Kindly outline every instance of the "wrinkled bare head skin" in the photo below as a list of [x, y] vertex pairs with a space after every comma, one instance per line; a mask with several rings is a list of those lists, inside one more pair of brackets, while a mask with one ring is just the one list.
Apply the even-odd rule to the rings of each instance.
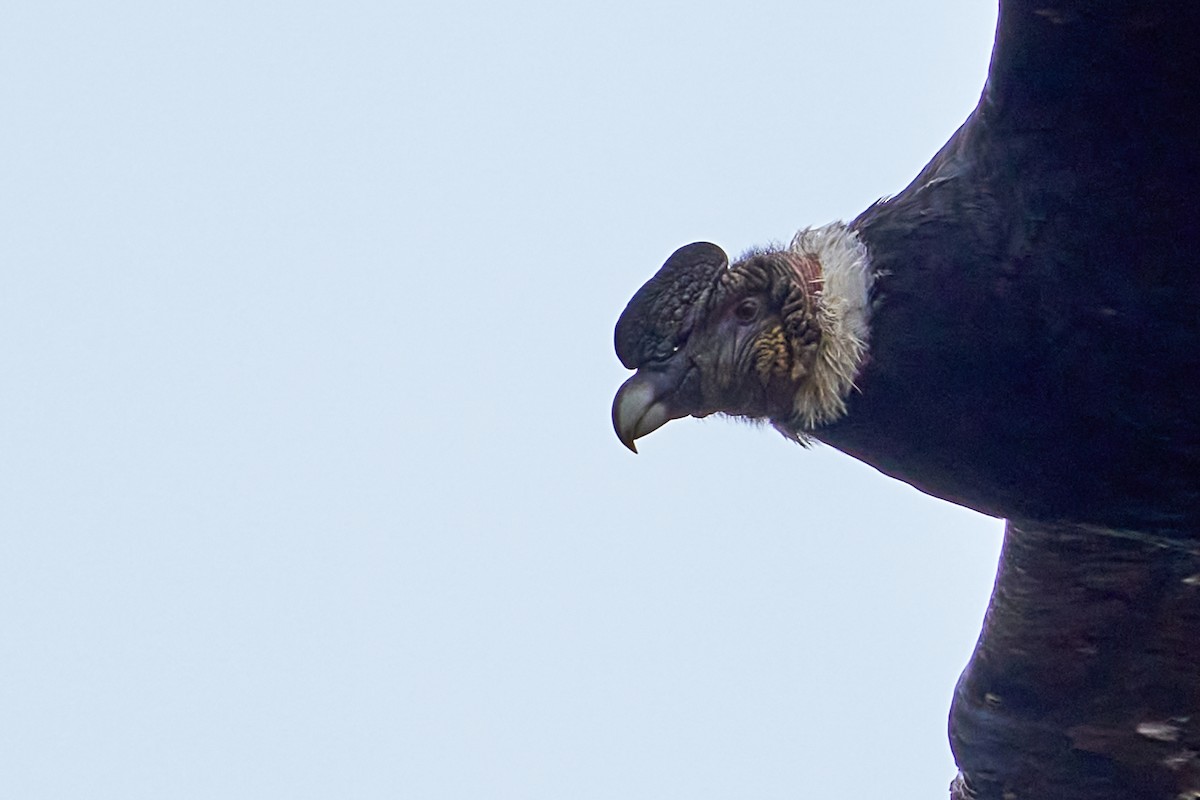
[[613, 409], [614, 426], [622, 442], [636, 452], [634, 441], [673, 419], [690, 415], [700, 417], [719, 412], [753, 419], [790, 420], [798, 387], [812, 371], [821, 335], [817, 319], [816, 298], [821, 290], [820, 267], [812, 257], [790, 250], [754, 253], [730, 268], [723, 250], [709, 243], [696, 243], [679, 249], [629, 303], [616, 326], [616, 350], [624, 365], [638, 371], [618, 392]]
[[731, 267], [724, 252], [714, 244], [696, 243], [680, 248], [635, 295], [616, 324], [616, 352], [625, 366], [638, 372], [619, 389], [613, 407], [613, 424], [621, 441], [636, 453], [634, 441], [676, 418], [720, 413], [769, 422], [787, 437], [803, 443], [813, 428], [841, 417], [866, 350], [872, 278], [866, 249], [856, 234], [841, 222], [799, 232], [788, 247], [752, 252]]

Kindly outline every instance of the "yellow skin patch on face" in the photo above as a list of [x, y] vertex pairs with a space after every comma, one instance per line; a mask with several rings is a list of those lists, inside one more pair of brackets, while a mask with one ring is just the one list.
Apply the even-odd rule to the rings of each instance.
[[785, 374], [790, 370], [791, 356], [786, 337], [781, 326], [777, 325], [759, 335], [755, 345], [755, 369], [761, 380], [765, 383], [774, 375]]

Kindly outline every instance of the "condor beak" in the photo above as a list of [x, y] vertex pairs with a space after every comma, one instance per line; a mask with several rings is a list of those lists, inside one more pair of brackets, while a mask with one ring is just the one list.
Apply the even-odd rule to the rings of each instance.
[[679, 385], [679, 379], [675, 369], [663, 369], [650, 367], [641, 369], [621, 386], [615, 397], [612, 412], [613, 424], [619, 440], [633, 452], [638, 453], [634, 441], [661, 427], [671, 420], [687, 416], [689, 412], [680, 409], [670, 402], [677, 392]]

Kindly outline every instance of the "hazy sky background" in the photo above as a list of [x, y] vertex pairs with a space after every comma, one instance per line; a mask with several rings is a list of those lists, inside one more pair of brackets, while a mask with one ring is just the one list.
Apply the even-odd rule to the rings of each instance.
[[733, 253], [857, 211], [905, 185], [972, 109], [984, 81], [996, 10], [991, 2], [507, 3], [59, 2], [9, 2], [0, 25], [0, 264], [0, 795], [10, 798], [334, 798], [597, 800], [836, 797], [942, 798], [954, 773], [944, 726], [954, 683], [973, 646], [993, 577], [1001, 523], [933, 500], [827, 448], [805, 451], [771, 431], [717, 420], [672, 422], [630, 455], [610, 431], [610, 400], [626, 374], [612, 353], [611, 328], [627, 299], [677, 245], [707, 238]]

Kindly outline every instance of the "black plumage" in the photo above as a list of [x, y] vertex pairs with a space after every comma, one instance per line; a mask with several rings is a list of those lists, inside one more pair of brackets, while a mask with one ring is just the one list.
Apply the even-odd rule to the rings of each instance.
[[[1200, 6], [1185, 2], [1010, 0], [1002, 1], [989, 77], [976, 110], [908, 187], [838, 229], [850, 240], [764, 251], [728, 267], [714, 245], [682, 249], [630, 303], [617, 326], [617, 353], [636, 373], [614, 403], [614, 424], [626, 445], [674, 417], [720, 412], [768, 420], [788, 436], [825, 442], [931, 494], [1010, 520], [996, 592], [975, 657], [958, 689], [952, 717], [953, 745], [963, 773], [954, 791], [980, 797], [1200, 797], [1200, 423]], [[830, 255], [852, 260], [864, 253], [862, 285], [836, 277]], [[861, 288], [863, 334], [859, 342], [854, 298], [834, 296], [845, 286]]]
[[897, 197], [868, 209], [852, 224], [868, 244], [875, 270], [887, 274], [876, 286], [881, 300], [872, 321], [872, 363], [862, 372], [853, 412], [823, 438], [937, 494], [998, 514], [1197, 532], [1200, 419], [1196, 402], [1200, 388], [1200, 129], [1200, 10], [1186, 4], [1096, 3], [1004, 3], [988, 85], [976, 111], [914, 182]]

